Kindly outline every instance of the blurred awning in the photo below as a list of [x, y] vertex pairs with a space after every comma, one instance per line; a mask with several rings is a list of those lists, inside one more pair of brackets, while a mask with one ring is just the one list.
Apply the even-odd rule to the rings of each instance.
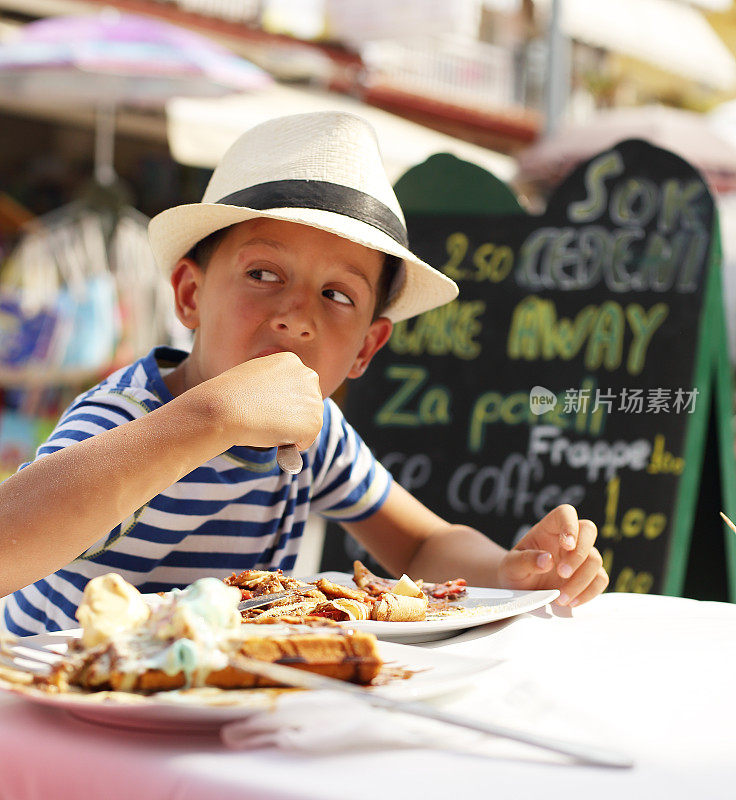
[[[564, 33], [576, 40], [635, 58], [654, 65], [668, 72], [685, 77], [719, 90], [728, 91], [736, 88], [736, 59], [711, 26], [702, 12], [685, 3], [666, 0], [563, 0], [561, 24]], [[551, 7], [551, 0], [534, 0], [542, 8]]]
[[554, 186], [579, 163], [625, 139], [643, 139], [659, 147], [676, 153], [703, 172], [710, 184], [719, 192], [731, 192], [736, 186], [736, 139], [731, 143], [721, 134], [715, 130], [711, 119], [705, 115], [681, 109], [651, 105], [600, 110], [586, 121], [564, 125], [557, 132], [520, 153], [518, 157], [519, 171], [515, 180], [522, 185], [533, 184], [546, 188]]
[[407, 169], [422, 162], [435, 153], [446, 152], [481, 166], [503, 181], [509, 181], [515, 171], [515, 162], [509, 157], [422, 126], [343, 95], [310, 89], [277, 85], [256, 92], [219, 98], [174, 98], [166, 104], [168, 141], [173, 158], [183, 164], [213, 168], [226, 150], [241, 133], [253, 126], [274, 117], [323, 110], [338, 110], [356, 114], [370, 122], [376, 130], [385, 166], [391, 180], [395, 182]]

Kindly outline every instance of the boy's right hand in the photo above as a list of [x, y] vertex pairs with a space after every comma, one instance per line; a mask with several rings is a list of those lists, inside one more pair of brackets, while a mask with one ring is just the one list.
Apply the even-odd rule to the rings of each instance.
[[315, 441], [321, 429], [323, 420], [323, 403], [318, 374], [304, 364], [297, 355], [291, 352], [281, 352], [247, 361], [198, 386], [204, 390], [215, 389], [215, 395], [208, 398], [208, 406], [217, 417], [232, 445], [270, 447], [287, 444], [295, 444], [299, 450], [305, 450]]

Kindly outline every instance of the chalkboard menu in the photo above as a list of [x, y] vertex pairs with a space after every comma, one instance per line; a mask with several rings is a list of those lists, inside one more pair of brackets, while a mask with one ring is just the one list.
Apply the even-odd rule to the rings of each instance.
[[[397, 325], [387, 346], [376, 356], [366, 376], [347, 390], [346, 415], [383, 463], [403, 486], [445, 519], [474, 526], [508, 548], [555, 505], [569, 502], [598, 525], [600, 550], [614, 590], [678, 594], [682, 591], [718, 355], [725, 347], [719, 266], [720, 248], [714, 200], [701, 176], [680, 157], [639, 140], [626, 140], [576, 169], [554, 193], [543, 216], [524, 213], [507, 187], [476, 167], [443, 154], [411, 170], [397, 185], [414, 251], [460, 284], [459, 300]], [[356, 553], [344, 539], [330, 535], [324, 564], [343, 568]], [[730, 430], [729, 377], [719, 399]], [[733, 496], [721, 506], [732, 510]]]

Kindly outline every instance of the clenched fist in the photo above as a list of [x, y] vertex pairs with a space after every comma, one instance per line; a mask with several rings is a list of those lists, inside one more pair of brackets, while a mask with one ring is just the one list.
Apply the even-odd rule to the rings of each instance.
[[199, 392], [216, 424], [221, 426], [229, 446], [238, 445], [258, 447], [271, 447], [286, 444], [295, 444], [299, 450], [305, 450], [315, 441], [322, 427], [323, 415], [323, 403], [318, 374], [304, 365], [295, 353], [281, 352], [247, 361], [200, 384], [192, 391]]

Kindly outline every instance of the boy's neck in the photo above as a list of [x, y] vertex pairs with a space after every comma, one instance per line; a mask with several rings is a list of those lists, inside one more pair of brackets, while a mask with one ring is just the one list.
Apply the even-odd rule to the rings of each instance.
[[173, 397], [177, 397], [185, 392], [189, 388], [186, 377], [188, 358], [185, 358], [182, 362], [166, 375], [161, 378]]

